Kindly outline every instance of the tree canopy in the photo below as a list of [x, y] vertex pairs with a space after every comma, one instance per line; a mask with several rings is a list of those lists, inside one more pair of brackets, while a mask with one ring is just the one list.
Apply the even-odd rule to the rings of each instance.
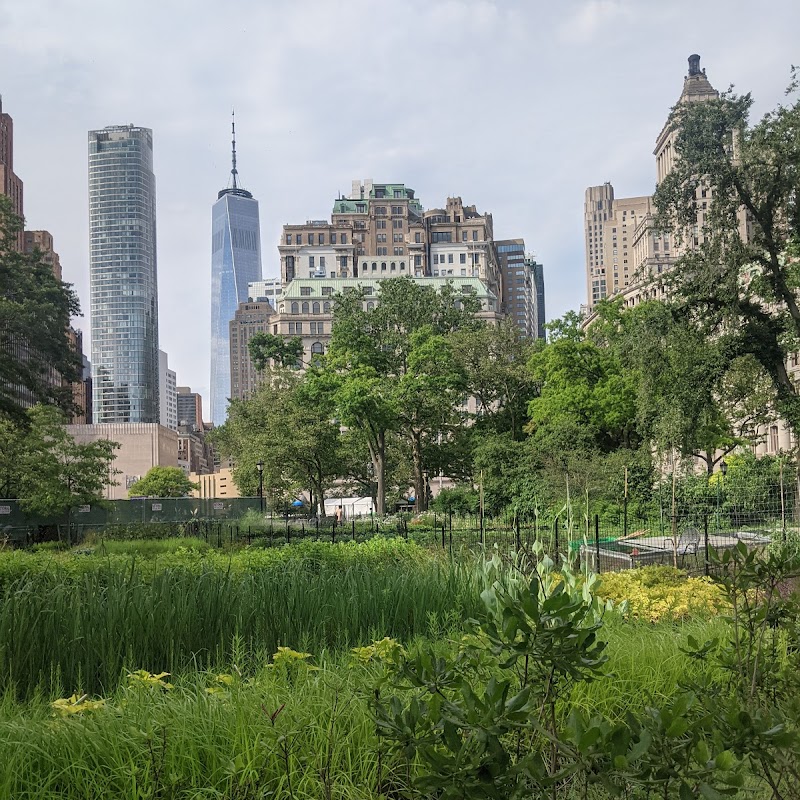
[[177, 467], [154, 466], [140, 479], [131, 485], [128, 493], [130, 497], [176, 498], [189, 496], [192, 491], [199, 489], [199, 484], [190, 481], [183, 470]]
[[13, 213], [9, 199], [0, 193], [0, 413], [25, 422], [24, 408], [37, 402], [54, 404], [68, 412], [73, 409], [72, 390], [68, 384], [80, 379], [80, 356], [71, 346], [67, 334], [71, 316], [81, 313], [77, 298], [70, 286], [56, 279], [50, 266], [42, 260], [40, 253], [24, 254], [14, 249], [18, 234], [22, 227], [22, 220]]
[[[673, 233], [682, 254], [667, 280], [687, 315], [732, 355], [749, 355], [758, 362], [771, 380], [775, 407], [787, 420], [796, 434], [800, 432], [800, 402], [795, 383], [786, 366], [788, 355], [800, 349], [800, 240], [800, 207], [796, 199], [800, 181], [800, 104], [780, 105], [751, 127], [752, 96], [730, 92], [715, 100], [680, 104], [674, 109], [670, 124], [676, 135], [677, 158], [673, 169], [658, 186], [655, 196], [659, 228]], [[795, 74], [786, 95], [794, 99], [798, 88]]]

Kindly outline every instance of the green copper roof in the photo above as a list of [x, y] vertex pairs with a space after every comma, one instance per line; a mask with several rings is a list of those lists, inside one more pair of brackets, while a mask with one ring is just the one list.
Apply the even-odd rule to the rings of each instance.
[[[330, 294], [341, 294], [347, 289], [356, 289], [360, 287], [372, 287], [375, 295], [379, 294], [380, 285], [381, 281], [392, 278], [379, 279], [365, 278], [320, 278], [308, 279], [296, 278], [288, 284], [282, 296], [282, 300], [306, 299], [310, 297], [317, 298], [323, 297], [322, 291], [323, 287], [332, 289]], [[452, 277], [433, 277], [411, 278], [415, 283], [434, 287], [438, 291], [447, 284], [451, 284], [457, 293], [464, 287], [468, 287], [468, 293], [479, 298], [495, 300], [497, 298], [478, 277]], [[311, 288], [311, 294], [301, 294], [301, 288]]]

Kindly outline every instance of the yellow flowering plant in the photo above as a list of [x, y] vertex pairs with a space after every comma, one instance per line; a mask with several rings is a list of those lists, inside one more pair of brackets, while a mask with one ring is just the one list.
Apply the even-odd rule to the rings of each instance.
[[75, 715], [98, 710], [105, 707], [105, 699], [89, 700], [87, 695], [78, 696], [76, 693], [68, 698], [60, 698], [50, 704], [53, 709], [56, 716], [67, 717]]
[[672, 567], [654, 566], [603, 574], [600, 578], [598, 592], [602, 598], [612, 601], [615, 606], [627, 603], [627, 612], [631, 617], [652, 622], [681, 620], [697, 616], [710, 616], [728, 608], [728, 604], [722, 591], [711, 579], [704, 577], [687, 577], [685, 573]]
[[128, 686], [131, 688], [156, 688], [168, 691], [174, 688], [172, 684], [163, 679], [171, 674], [167, 672], [162, 672], [157, 674], [151, 673], [145, 670], [138, 670], [128, 674]]
[[352, 663], [364, 665], [374, 662], [383, 662], [391, 664], [398, 664], [405, 655], [405, 651], [401, 644], [394, 639], [385, 636], [382, 640], [376, 640], [372, 644], [362, 647], [352, 648], [351, 652], [352, 656]]

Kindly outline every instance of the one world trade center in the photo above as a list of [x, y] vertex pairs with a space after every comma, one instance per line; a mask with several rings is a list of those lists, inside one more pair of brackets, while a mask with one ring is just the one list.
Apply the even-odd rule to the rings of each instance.
[[248, 300], [248, 284], [260, 280], [262, 276], [260, 245], [259, 206], [250, 192], [240, 187], [236, 163], [235, 123], [232, 123], [232, 163], [230, 185], [218, 193], [218, 199], [212, 208], [212, 274], [211, 297], [211, 365], [210, 388], [211, 418], [215, 427], [225, 422], [231, 390], [229, 335], [229, 323], [233, 319], [239, 303]]

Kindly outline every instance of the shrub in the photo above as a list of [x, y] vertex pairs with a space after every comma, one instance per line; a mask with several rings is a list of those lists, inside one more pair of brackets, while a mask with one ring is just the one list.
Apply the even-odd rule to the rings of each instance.
[[627, 601], [629, 614], [634, 618], [657, 622], [663, 620], [678, 620], [700, 615], [714, 614], [726, 607], [726, 601], [720, 589], [708, 578], [703, 577], [697, 578], [687, 577], [685, 573], [672, 567], [652, 566], [643, 568], [603, 574], [598, 594], [617, 605]]

